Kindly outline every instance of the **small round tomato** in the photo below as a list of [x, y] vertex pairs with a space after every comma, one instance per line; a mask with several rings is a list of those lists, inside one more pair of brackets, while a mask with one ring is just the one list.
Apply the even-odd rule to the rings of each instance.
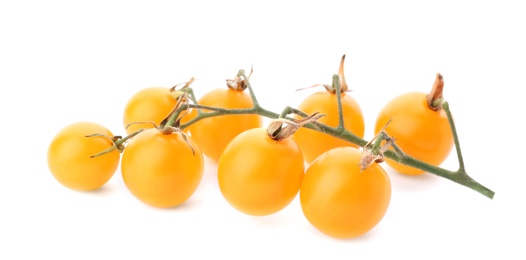
[[[111, 179], [119, 165], [120, 153], [117, 149], [105, 154], [91, 158], [92, 156], [101, 152], [113, 146], [112, 133], [105, 127], [93, 122], [77, 122], [67, 126], [58, 132], [52, 140], [48, 148], [47, 158], [48, 166], [50, 171], [58, 182], [67, 187], [76, 190], [88, 191], [98, 189]], [[89, 136], [95, 134], [99, 136]]]
[[[354, 144], [349, 142], [329, 135], [321, 132], [306, 128], [301, 128], [292, 136], [297, 142], [303, 152], [306, 162], [311, 163], [318, 156], [324, 152], [336, 147], [347, 146], [358, 147]], [[308, 114], [312, 114], [318, 111], [326, 116], [321, 118], [317, 121], [332, 127], [337, 127], [339, 123], [337, 96], [335, 93], [328, 91], [321, 91], [308, 96], [298, 107], [299, 110]], [[340, 94], [342, 104], [343, 118], [345, 129], [353, 133], [358, 136], [363, 138], [364, 134], [364, 118], [360, 107], [356, 100], [344, 92]]]
[[177, 104], [177, 99], [176, 95], [172, 95], [174, 90], [166, 87], [149, 87], [139, 91], [132, 96], [127, 103], [124, 110], [123, 123], [127, 133], [130, 134], [142, 128], [152, 128], [159, 125], [172, 111]]
[[300, 190], [300, 201], [303, 213], [309, 222], [321, 232], [335, 238], [353, 238], [366, 233], [377, 225], [384, 216], [390, 203], [391, 193], [391, 185], [387, 174], [380, 165], [374, 163], [361, 172], [360, 165], [361, 151], [353, 147], [340, 147], [329, 150], [318, 157], [308, 168], [303, 179]]
[[[237, 135], [246, 130], [253, 128], [261, 127], [263, 121], [261, 116], [257, 115], [226, 115], [207, 118], [198, 121], [189, 127], [189, 131], [192, 136], [205, 155], [209, 158], [217, 162], [221, 154], [229, 142]], [[253, 102], [251, 96], [241, 89], [234, 89], [227, 88], [223, 89], [216, 89], [209, 92], [204, 95], [198, 100], [198, 104], [208, 106], [232, 109], [239, 108], [253, 108]], [[197, 116], [197, 110], [191, 110], [188, 120]], [[206, 109], [202, 112], [208, 112]]]
[[173, 207], [181, 204], [191, 197], [197, 188], [202, 178], [204, 166], [203, 156], [200, 150], [191, 137], [181, 132], [176, 132], [169, 134], [164, 133], [156, 128], [151, 128], [140, 133], [131, 139], [124, 150], [121, 165], [121, 170], [123, 179], [126, 186], [135, 197], [146, 204], [156, 207], [163, 208]]
[[[378, 133], [386, 124], [390, 120], [392, 121], [386, 126], [385, 130], [388, 134], [396, 139], [395, 143], [406, 153], [414, 158], [436, 166], [440, 165], [448, 156], [453, 146], [453, 138], [447, 116], [444, 111], [440, 110], [436, 111], [430, 108], [426, 99], [426, 94], [418, 92], [411, 92], [399, 96], [393, 99], [382, 108], [377, 118], [375, 128], [375, 133]], [[417, 175], [425, 173], [422, 170], [398, 163], [393, 160], [386, 158], [386, 163], [399, 172], [410, 175]]]
[[287, 138], [280, 140], [274, 140], [267, 134], [267, 130], [263, 128], [254, 128], [241, 133], [231, 141], [221, 156], [218, 163], [218, 181], [221, 193], [228, 202], [236, 209], [248, 215], [259, 216], [272, 214], [279, 211], [288, 205], [298, 193], [304, 173], [304, 161], [301, 151], [293, 139]]

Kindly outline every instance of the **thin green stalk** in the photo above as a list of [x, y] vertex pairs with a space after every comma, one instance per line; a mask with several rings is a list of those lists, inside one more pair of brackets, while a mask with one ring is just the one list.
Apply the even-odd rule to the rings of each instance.
[[336, 94], [337, 99], [338, 111], [339, 119], [338, 128], [341, 129], [345, 129], [343, 117], [343, 111], [341, 97], [341, 86], [340, 82], [339, 75], [335, 74], [334, 76], [333, 74], [332, 82], [333, 86], [336, 91], [335, 96]]
[[442, 103], [442, 107], [444, 110], [447, 116], [451, 129], [457, 154], [459, 166], [459, 171], [464, 171], [465, 168], [459, 140], [454, 121], [449, 107], [449, 103], [447, 101], [443, 101]]
[[383, 141], [385, 140], [384, 136], [384, 132], [380, 132], [374, 141], [373, 145], [371, 149], [372, 154], [377, 155], [378, 155], [381, 149], [382, 140]]
[[248, 78], [246, 75], [245, 71], [242, 69], [238, 72], [237, 76], [242, 78], [247, 86], [248, 89], [254, 105], [254, 107], [259, 107], [259, 103], [255, 94], [252, 87], [251, 86]]

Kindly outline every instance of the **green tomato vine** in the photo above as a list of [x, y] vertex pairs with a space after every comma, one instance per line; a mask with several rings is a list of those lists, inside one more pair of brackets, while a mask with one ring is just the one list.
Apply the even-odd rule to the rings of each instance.
[[[248, 89], [250, 95], [253, 101], [253, 107], [242, 109], [228, 109], [201, 105], [197, 103], [193, 90], [187, 84], [182, 89], [177, 90], [182, 92], [176, 106], [170, 115], [165, 119], [161, 125], [162, 128], [171, 128], [176, 127], [182, 130], [202, 119], [217, 116], [240, 114], [255, 114], [272, 119], [282, 118], [292, 120], [289, 114], [297, 114], [303, 117], [308, 117], [309, 115], [292, 107], [287, 107], [279, 114], [264, 108], [259, 103], [245, 71], [242, 68], [238, 73], [235, 82], [243, 85], [242, 87]], [[372, 150], [373, 155], [376, 158], [384, 156], [402, 164], [407, 165], [444, 178], [469, 188], [493, 200], [495, 192], [471, 178], [466, 171], [459, 140], [448, 102], [441, 98], [434, 105], [439, 106], [444, 110], [447, 116], [453, 136], [455, 146], [459, 164], [459, 168], [453, 171], [429, 164], [423, 161], [418, 160], [407, 154], [394, 142], [389, 142], [393, 150], [379, 149], [379, 141], [374, 142]], [[314, 121], [301, 126], [317, 131], [342, 139], [355, 144], [365, 149], [371, 142], [357, 136], [344, 128], [343, 120], [341, 96], [337, 95], [339, 122], [339, 126], [333, 127]], [[106, 151], [99, 153], [100, 155], [115, 149], [123, 150], [125, 142], [143, 130], [138, 131], [115, 141], [115, 145]], [[332, 88], [335, 89], [336, 93], [340, 93], [342, 86], [346, 87], [344, 79], [341, 75], [335, 74], [332, 78]], [[184, 115], [189, 109], [198, 109], [198, 115], [187, 122], [183, 124], [179, 124], [180, 115]], [[379, 135], [384, 140], [390, 140], [386, 133]], [[189, 99], [193, 102], [184, 101]], [[208, 110], [206, 113], [201, 110]]]

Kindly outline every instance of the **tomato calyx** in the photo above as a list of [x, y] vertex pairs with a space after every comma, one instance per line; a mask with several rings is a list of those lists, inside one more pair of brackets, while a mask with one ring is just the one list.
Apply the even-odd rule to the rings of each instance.
[[437, 73], [436, 76], [431, 92], [426, 96], [427, 103], [430, 109], [437, 111], [441, 110], [442, 103], [444, 102], [443, 95], [443, 91], [444, 83], [443, 76], [439, 73]]
[[390, 137], [385, 130], [385, 129], [391, 120], [389, 120], [379, 132], [365, 145], [364, 144], [363, 150], [359, 164], [361, 172], [374, 163], [382, 163], [385, 159], [384, 152], [391, 147], [394, 143], [396, 139], [394, 137]]
[[267, 133], [269, 137], [277, 141], [285, 139], [291, 136], [301, 127], [309, 123], [313, 122], [326, 115], [316, 112], [302, 119], [297, 119], [291, 120], [284, 118], [279, 118], [272, 120], [267, 128]]
[[253, 72], [253, 66], [247, 78], [241, 75], [238, 75], [232, 79], [227, 79], [226, 82], [228, 88], [232, 90], [239, 91], [244, 91], [248, 86], [247, 82], [250, 78]]

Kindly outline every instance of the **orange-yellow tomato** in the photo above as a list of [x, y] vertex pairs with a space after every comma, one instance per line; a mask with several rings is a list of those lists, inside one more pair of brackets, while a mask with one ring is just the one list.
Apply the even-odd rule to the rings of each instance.
[[[150, 123], [141, 123], [144, 122], [152, 122], [158, 125], [166, 118], [175, 107], [178, 100], [170, 95], [170, 88], [162, 87], [149, 87], [139, 91], [132, 96], [127, 103], [124, 110], [123, 123], [127, 133], [130, 134], [142, 128], [152, 128], [155, 126]], [[134, 122], [141, 122], [137, 124], [130, 124]]]
[[269, 137], [265, 128], [256, 128], [245, 131], [233, 139], [231, 143], [227, 146], [218, 163], [218, 183], [223, 196], [234, 208], [246, 214], [256, 216], [270, 215], [279, 211], [287, 206], [297, 195], [304, 173], [304, 161], [301, 151], [295, 142], [290, 138], [277, 141]]
[[[262, 126], [262, 118], [258, 115], [225, 115], [202, 119], [189, 127], [189, 131], [196, 142], [206, 156], [217, 162], [221, 154], [229, 142], [237, 135], [246, 130]], [[208, 106], [232, 109], [235, 108], [249, 108], [253, 107], [253, 102], [249, 94], [243, 91], [230, 89], [216, 89], [211, 91], [204, 95], [198, 100], [198, 104]], [[191, 110], [188, 121], [197, 115], [197, 110]]]
[[[297, 142], [303, 152], [306, 162], [310, 163], [318, 156], [324, 152], [336, 147], [349, 146], [358, 147], [354, 144], [346, 141], [317, 131], [306, 128], [301, 128], [292, 136]], [[321, 91], [313, 94], [306, 98], [298, 107], [298, 109], [310, 115], [317, 111], [326, 115], [316, 121], [334, 127], [338, 126], [339, 121], [338, 112], [338, 106], [336, 94], [326, 91]], [[343, 116], [345, 129], [353, 133], [358, 136], [363, 138], [364, 134], [364, 118], [360, 107], [356, 100], [345, 93], [341, 93], [341, 97]]]
[[362, 172], [359, 165], [361, 151], [353, 147], [341, 147], [332, 149], [321, 155], [310, 165], [305, 174], [300, 190], [300, 201], [303, 213], [309, 222], [322, 233], [337, 238], [352, 238], [365, 234], [377, 225], [383, 218], [390, 204], [391, 192], [391, 186], [388, 176], [381, 166], [374, 163]]
[[[453, 146], [453, 139], [449, 123], [446, 115], [444, 111], [436, 111], [429, 108], [427, 104], [425, 93], [415, 92], [411, 92], [399, 96], [390, 101], [380, 112], [377, 118], [375, 128], [375, 133], [379, 132], [392, 117], [392, 119], [385, 129], [388, 134], [396, 139], [396, 144], [406, 153], [414, 158], [436, 166], [440, 165], [448, 156]], [[399, 172], [410, 175], [418, 175], [424, 173], [422, 170], [398, 163], [392, 160], [387, 158], [386, 163]]]
[[[55, 135], [48, 148], [47, 159], [49, 170], [57, 181], [66, 187], [76, 190], [88, 191], [98, 189], [111, 179], [119, 165], [120, 155], [119, 151], [115, 150], [106, 154], [92, 158], [90, 157], [113, 146], [111, 139], [107, 139], [113, 137], [112, 133], [105, 127], [93, 122], [76, 122], [65, 127]], [[104, 135], [109, 138], [98, 136], [85, 137], [94, 134]]]
[[157, 129], [153, 128], [140, 133], [131, 140], [124, 150], [121, 165], [122, 176], [126, 186], [133, 195], [138, 199], [148, 205], [160, 208], [167, 208], [176, 206], [181, 204], [191, 197], [197, 188], [202, 178], [204, 166], [203, 154], [190, 136], [186, 136], [187, 141], [184, 140], [182, 133], [164, 134]]

